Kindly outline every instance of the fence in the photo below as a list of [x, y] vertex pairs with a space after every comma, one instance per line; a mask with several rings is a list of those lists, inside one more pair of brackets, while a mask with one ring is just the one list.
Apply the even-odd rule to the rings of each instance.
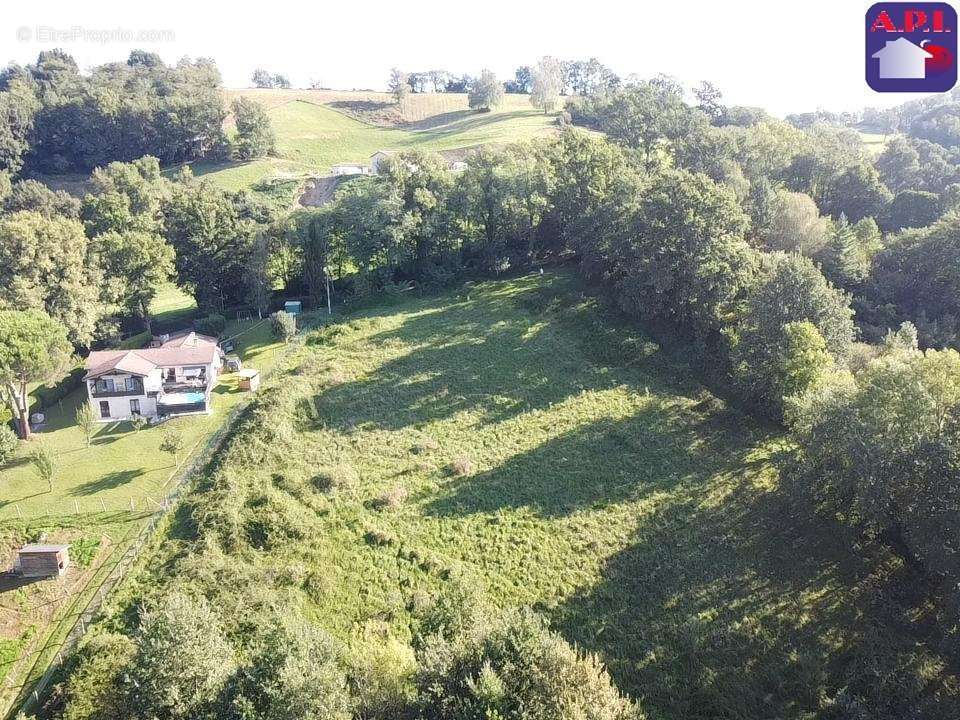
[[[126, 536], [113, 553], [120, 552], [119, 556], [112, 556], [103, 562], [77, 597], [81, 603], [83, 597], [89, 597], [62, 639], [58, 642], [59, 626], [47, 635], [44, 645], [34, 652], [25, 655], [16, 662], [26, 664], [32, 656], [35, 660], [24, 675], [17, 666], [12, 669], [4, 686], [4, 692], [12, 688], [11, 677], [23, 676], [16, 698], [11, 703], [7, 718], [13, 717], [19, 712], [26, 714], [40, 707], [40, 701], [58, 671], [62, 669], [66, 658], [86, 632], [103, 605], [107, 596], [122, 580], [136, 562], [142, 549], [152, 538], [157, 527], [188, 487], [187, 480], [210, 461], [234, 426], [238, 417], [252, 400], [247, 400], [234, 407], [223, 423], [207, 440], [200, 452], [195, 454], [175, 472], [176, 478], [169, 491], [157, 498], [148, 497], [155, 507], [149, 521], [139, 529], [131, 542]], [[284, 350], [284, 360], [302, 341], [302, 334]], [[31, 685], [31, 680], [48, 658], [49, 664], [39, 679]], [[278, 362], [267, 373], [268, 378], [284, 363]], [[69, 613], [60, 620], [60, 625], [68, 623], [73, 614]]]

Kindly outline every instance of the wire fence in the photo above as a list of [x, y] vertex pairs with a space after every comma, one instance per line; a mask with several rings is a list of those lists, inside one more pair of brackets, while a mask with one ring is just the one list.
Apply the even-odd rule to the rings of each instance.
[[[155, 497], [148, 495], [138, 499], [130, 498], [131, 505], [123, 510], [135, 509], [138, 503], [149, 519], [144, 525], [132, 527], [130, 533], [115, 548], [112, 555], [102, 562], [91, 576], [83, 590], [72, 598], [77, 610], [67, 609], [38, 649], [20, 656], [4, 682], [3, 689], [4, 695], [14, 688], [18, 678], [23, 678], [6, 717], [11, 718], [20, 713], [26, 714], [41, 708], [41, 699], [79, 641], [88, 630], [112, 590], [118, 586], [137, 561], [142, 550], [152, 539], [160, 523], [189, 487], [188, 480], [210, 462], [232, 430], [239, 415], [248, 407], [254, 396], [231, 409], [224, 422], [207, 440], [198, 442], [194, 449], [202, 443], [200, 451], [192, 454], [172, 475], [169, 490]], [[296, 341], [285, 348], [282, 358], [265, 374], [271, 377], [302, 341], [303, 335], [298, 335]], [[93, 511], [109, 511], [109, 504], [97, 501]], [[37, 681], [33, 680], [45, 663], [49, 663]], [[62, 598], [63, 606], [70, 605], [70, 598]], [[79, 515], [81, 506], [78, 500], [75, 509]]]

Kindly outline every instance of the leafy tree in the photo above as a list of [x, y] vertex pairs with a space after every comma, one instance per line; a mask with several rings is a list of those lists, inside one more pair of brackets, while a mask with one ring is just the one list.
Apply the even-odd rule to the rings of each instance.
[[0, 95], [0, 170], [14, 175], [19, 172], [23, 164], [23, 158], [29, 148], [30, 136], [33, 130], [36, 115], [40, 108], [40, 103], [31, 87], [21, 80], [12, 80]]
[[257, 208], [249, 206], [245, 195], [228, 193], [204, 182], [189, 179], [175, 184], [171, 197], [164, 204], [163, 212], [167, 238], [176, 251], [175, 264], [180, 285], [190, 289], [201, 309], [219, 311], [243, 301], [246, 289], [245, 273], [257, 228]]
[[893, 348], [868, 364], [857, 376], [839, 375], [807, 395], [791, 413], [791, 426], [801, 450], [794, 476], [798, 490], [810, 497], [821, 511], [885, 542], [927, 572], [945, 578], [944, 586], [956, 602], [960, 568], [957, 543], [960, 494], [956, 481], [960, 466], [960, 354], [953, 350], [920, 352], [914, 349]]
[[935, 193], [917, 190], [905, 190], [896, 195], [886, 209], [883, 220], [884, 229], [888, 231], [896, 231], [906, 228], [924, 227], [933, 223], [941, 214], [940, 199]]
[[333, 640], [325, 633], [302, 621], [287, 620], [273, 622], [266, 632], [254, 642], [252, 661], [244, 670], [232, 701], [233, 708], [240, 709], [241, 717], [255, 717], [264, 720], [285, 720], [292, 717], [308, 720], [351, 720], [353, 705], [345, 675], [339, 663], [340, 653]]
[[71, 341], [84, 346], [93, 339], [98, 322], [104, 317], [108, 308], [101, 297], [102, 269], [79, 221], [57, 216], [45, 217], [35, 212], [18, 212], [0, 218], [0, 308], [41, 308], [66, 327]]
[[36, 442], [30, 453], [30, 462], [36, 475], [40, 481], [46, 483], [48, 488], [48, 492], [53, 493], [53, 480], [56, 470], [56, 466], [54, 458], [51, 452], [43, 443]]
[[82, 402], [78, 407], [75, 414], [75, 421], [78, 427], [83, 431], [86, 441], [87, 448], [90, 446], [92, 437], [97, 424], [97, 420], [91, 407], [88, 402]]
[[866, 218], [854, 225], [850, 224], [842, 214], [839, 219], [832, 223], [827, 243], [812, 255], [819, 262], [826, 277], [837, 286], [849, 289], [859, 285], [865, 281], [869, 275], [873, 257], [880, 248], [880, 233], [875, 221], [871, 218]]
[[247, 264], [245, 282], [247, 289], [246, 299], [257, 311], [259, 318], [269, 308], [272, 291], [272, 280], [269, 273], [270, 251], [268, 240], [262, 233], [255, 238]]
[[741, 380], [744, 393], [755, 401], [761, 411], [777, 416], [782, 412], [784, 396], [804, 389], [819, 358], [826, 362], [825, 353], [838, 362], [845, 360], [854, 337], [853, 313], [846, 296], [832, 287], [810, 260], [795, 254], [774, 253], [766, 257], [760, 280], [750, 294], [736, 331], [732, 360], [736, 375]]
[[620, 85], [620, 78], [611, 70], [598, 61], [596, 57], [585, 61], [572, 61], [564, 64], [565, 82], [572, 92], [582, 96], [598, 94], [612, 89]]
[[14, 457], [18, 446], [18, 439], [16, 434], [6, 422], [0, 425], [0, 466], [4, 465]]
[[468, 104], [470, 108], [480, 111], [488, 111], [502, 103], [504, 91], [503, 86], [491, 70], [483, 70], [480, 76], [472, 83], [468, 97]]
[[742, 238], [748, 222], [733, 193], [703, 175], [671, 170], [656, 177], [640, 201], [640, 205], [627, 232], [615, 243], [611, 257], [621, 303], [627, 309], [645, 316], [667, 320], [687, 330], [705, 334], [719, 329], [734, 310], [750, 283], [755, 270], [755, 254]]
[[9, 214], [22, 211], [29, 211], [36, 212], [49, 219], [60, 216], [76, 220], [80, 214], [80, 204], [77, 199], [63, 191], [54, 191], [39, 181], [28, 179], [13, 183], [4, 199], [3, 208]]
[[235, 99], [231, 106], [237, 128], [236, 149], [237, 157], [241, 159], [250, 159], [276, 154], [276, 138], [268, 115], [262, 105], [248, 98], [242, 96]]
[[31, 383], [52, 383], [65, 375], [70, 362], [72, 351], [64, 327], [39, 310], [0, 310], [0, 396], [8, 405], [18, 426], [20, 436], [25, 439], [30, 436], [29, 413], [27, 390]]
[[273, 83], [274, 87], [282, 89], [288, 89], [291, 87], [291, 83], [289, 79], [286, 75], [278, 73], [274, 75], [273, 79]]
[[272, 313], [270, 317], [272, 334], [275, 338], [284, 342], [288, 342], [296, 333], [296, 320], [294, 315], [281, 310]]
[[764, 244], [771, 251], [795, 252], [809, 256], [813, 255], [828, 242], [829, 222], [821, 217], [815, 202], [808, 195], [782, 190], [775, 193], [770, 210], [769, 226], [764, 236]]
[[168, 428], [164, 433], [159, 448], [160, 450], [170, 455], [174, 458], [175, 464], [179, 465], [179, 455], [183, 448], [184, 444], [184, 439], [182, 433], [172, 428]]
[[708, 116], [713, 124], [718, 125], [723, 124], [726, 113], [726, 109], [722, 102], [722, 93], [714, 84], [708, 81], [701, 81], [700, 85], [693, 89], [693, 93], [698, 102], [698, 108]]
[[397, 68], [392, 68], [388, 82], [388, 90], [393, 97], [396, 104], [400, 105], [410, 92], [411, 88], [409, 82], [409, 74]]
[[126, 681], [128, 707], [140, 718], [165, 718], [170, 720], [202, 717], [214, 706], [219, 694], [237, 667], [235, 653], [223, 632], [219, 615], [203, 600], [195, 600], [177, 591], [167, 595], [157, 607], [147, 610], [143, 615], [135, 638], [136, 654], [128, 670]]
[[916, 188], [920, 180], [921, 172], [918, 152], [905, 137], [896, 136], [887, 142], [883, 150], [876, 160], [876, 167], [884, 184], [895, 193]]
[[589, 717], [598, 720], [625, 720], [638, 716], [635, 707], [619, 693], [597, 657], [577, 652], [559, 636], [549, 631], [544, 621], [529, 611], [514, 611], [496, 619], [489, 613], [478, 621], [468, 618], [422, 639], [417, 654], [420, 665], [416, 680], [420, 701], [420, 716], [428, 720], [439, 720], [446, 718], [519, 720], [523, 718], [562, 718]]
[[94, 245], [100, 253], [104, 274], [108, 279], [109, 299], [130, 315], [139, 318], [147, 330], [151, 330], [150, 306], [160, 287], [170, 279], [174, 270], [174, 250], [159, 234], [136, 231], [121, 233], [111, 231], [97, 236]]
[[926, 228], [906, 230], [888, 239], [887, 246], [876, 257], [871, 278], [879, 300], [890, 303], [898, 309], [900, 317], [912, 319], [919, 327], [924, 346], [944, 344], [960, 340], [960, 248], [960, 215], [951, 213]]
[[530, 103], [535, 107], [543, 110], [545, 114], [556, 111], [561, 105], [560, 97], [562, 89], [562, 74], [560, 62], [553, 57], [545, 56], [538, 63], [532, 74]]
[[275, 79], [273, 74], [262, 68], [256, 68], [250, 78], [255, 88], [269, 89], [275, 87]]
[[517, 68], [514, 75], [514, 80], [506, 82], [506, 89], [508, 93], [526, 94], [530, 94], [532, 90], [534, 77], [534, 70], [529, 66], [525, 65]]
[[883, 185], [876, 170], [869, 164], [859, 163], [843, 171], [829, 182], [823, 193], [821, 204], [825, 212], [835, 217], [845, 214], [853, 223], [867, 217], [879, 217], [892, 198], [890, 191]]

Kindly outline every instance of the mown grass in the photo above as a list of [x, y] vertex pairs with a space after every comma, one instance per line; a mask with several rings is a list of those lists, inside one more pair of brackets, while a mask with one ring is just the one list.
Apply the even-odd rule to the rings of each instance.
[[214, 602], [241, 644], [250, 606], [286, 599], [303, 614], [354, 646], [369, 637], [410, 639], [418, 606], [453, 581], [475, 585], [501, 606], [530, 605], [545, 613], [567, 638], [601, 654], [621, 688], [635, 698], [650, 718], [956, 718], [960, 712], [957, 678], [925, 589], [902, 563], [880, 548], [856, 544], [814, 517], [782, 488], [775, 461], [789, 446], [699, 387], [683, 364], [613, 317], [567, 274], [547, 275], [480, 284], [445, 296], [365, 310], [310, 337], [299, 368], [278, 380], [189, 499], [108, 625], [130, 628], [138, 603], [172, 585], [191, 584]]

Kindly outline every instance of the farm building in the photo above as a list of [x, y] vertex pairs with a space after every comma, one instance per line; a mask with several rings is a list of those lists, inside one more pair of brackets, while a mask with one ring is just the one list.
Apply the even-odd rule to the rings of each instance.
[[69, 545], [30, 544], [23, 547], [17, 552], [16, 569], [23, 577], [50, 577], [62, 575], [69, 565]]

